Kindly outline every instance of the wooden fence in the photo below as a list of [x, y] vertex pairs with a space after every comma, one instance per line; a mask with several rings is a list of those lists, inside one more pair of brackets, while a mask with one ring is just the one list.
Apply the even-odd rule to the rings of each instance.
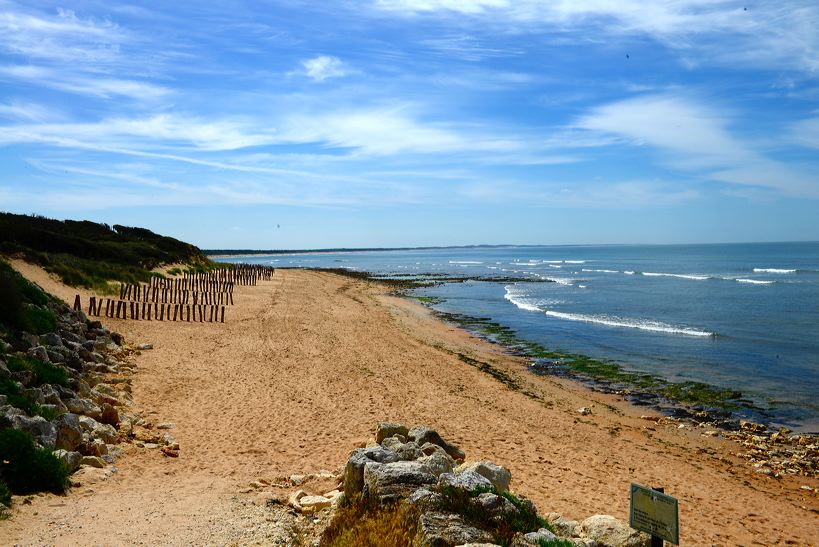
[[[233, 293], [234, 286], [255, 286], [258, 280], [271, 280], [275, 268], [266, 266], [242, 264], [236, 264], [221, 269], [202, 273], [185, 273], [178, 277], [170, 278], [153, 277], [148, 284], [121, 284], [119, 299], [92, 296], [89, 301], [88, 315], [92, 317], [105, 317], [121, 319], [184, 322], [225, 322], [225, 306], [234, 304]], [[76, 295], [74, 303], [74, 310], [82, 310], [80, 295]]]

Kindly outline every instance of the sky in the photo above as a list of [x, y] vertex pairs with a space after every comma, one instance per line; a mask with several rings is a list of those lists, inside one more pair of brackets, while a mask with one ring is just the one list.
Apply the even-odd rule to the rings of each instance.
[[493, 244], [686, 243], [819, 240], [819, 5], [815, 1], [741, 2], [715, 0], [646, 1], [404, 0], [157, 2], [75, 1], [64, 3], [0, 0], [0, 210], [145, 227], [208, 248], [262, 249]]

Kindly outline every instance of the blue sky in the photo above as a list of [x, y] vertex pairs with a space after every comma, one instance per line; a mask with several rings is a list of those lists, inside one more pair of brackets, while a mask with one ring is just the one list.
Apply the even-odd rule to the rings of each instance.
[[143, 226], [209, 248], [286, 248], [514, 243], [663, 243], [791, 240], [819, 240], [819, 7], [813, 2], [656, 1], [388, 0], [124, 3], [80, 0], [65, 4], [0, 1], [0, 210]]

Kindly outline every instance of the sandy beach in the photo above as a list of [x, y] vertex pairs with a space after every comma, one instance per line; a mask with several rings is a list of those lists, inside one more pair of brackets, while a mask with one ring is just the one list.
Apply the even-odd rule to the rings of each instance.
[[[277, 270], [272, 280], [237, 289], [235, 306], [230, 307], [225, 325], [106, 320], [104, 325], [123, 334], [131, 344], [150, 343], [154, 348], [135, 356], [134, 405], [158, 421], [172, 422], [181, 448], [178, 459], [129, 445], [109, 478], [73, 488], [67, 496], [40, 495], [14, 508], [10, 519], [0, 523], [0, 544], [186, 544], [265, 543], [260, 527], [268, 509], [257, 501], [270, 492], [286, 493], [288, 489], [271, 486], [246, 491], [253, 480], [279, 484], [282, 477], [326, 470], [338, 472], [352, 450], [367, 440], [379, 420], [429, 425], [465, 450], [468, 459], [490, 459], [508, 467], [513, 475], [512, 489], [531, 498], [544, 513], [554, 511], [578, 520], [600, 512], [627, 520], [630, 482], [659, 487], [679, 499], [682, 545], [809, 545], [819, 543], [819, 497], [800, 486], [819, 487], [815, 479], [787, 476], [779, 480], [758, 474], [747, 462], [731, 455], [742, 448], [721, 438], [702, 436], [702, 429], [657, 424], [640, 416], [648, 413], [611, 396], [594, 393], [574, 382], [536, 376], [526, 371], [526, 362], [435, 318], [421, 304], [388, 295], [384, 286], [330, 274], [301, 270]], [[64, 286], [34, 266], [15, 262], [15, 267], [50, 292], [71, 303], [78, 290]], [[514, 390], [469, 363], [470, 359], [487, 363], [513, 377], [520, 387]], [[591, 415], [579, 415], [579, 407], [590, 407]], [[314, 483], [316, 489], [335, 485]]]

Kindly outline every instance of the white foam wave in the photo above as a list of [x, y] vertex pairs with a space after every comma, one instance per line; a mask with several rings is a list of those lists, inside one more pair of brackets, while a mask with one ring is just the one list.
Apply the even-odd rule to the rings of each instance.
[[584, 260], [564, 260], [563, 262], [567, 264], [584, 264], [587, 262]]
[[781, 274], [785, 274], [796, 273], [797, 270], [793, 269], [787, 269], [765, 268], [755, 268], [752, 270], [756, 273], [766, 273]]
[[635, 271], [624, 271], [623, 273], [627, 275], [634, 275], [635, 273]]
[[714, 333], [700, 330], [674, 326], [657, 321], [643, 320], [638, 320], [602, 315], [591, 315], [567, 313], [548, 310], [543, 312], [548, 316], [566, 320], [592, 323], [615, 327], [633, 328], [641, 330], [671, 334], [676, 334], [705, 337], [706, 336], [714, 336]]
[[509, 292], [509, 288], [507, 286], [507, 292], [503, 297], [512, 303], [519, 308], [528, 311], [532, 311], [536, 312], [541, 311], [536, 305], [529, 303], [522, 299], [522, 297], [514, 295]]
[[756, 284], [760, 284], [760, 285], [764, 284], [766, 284], [764, 285], [776, 283], [774, 281], [764, 280], [747, 279], [741, 278], [737, 278], [736, 281], [741, 283]]
[[465, 265], [472, 264], [483, 264], [483, 262], [477, 261], [454, 261], [450, 260], [448, 264], [467, 264]]
[[570, 286], [573, 285], [574, 281], [573, 279], [561, 278], [554, 278], [546, 277], [547, 280], [558, 284], [566, 286]]
[[672, 277], [700, 281], [709, 279], [709, 276], [702, 275], [688, 274], [657, 273], [653, 272], [643, 272], [642, 275], [652, 277]]
[[619, 271], [606, 269], [582, 269], [583, 272], [588, 272], [607, 273], [619, 273]]
[[558, 264], [548, 264], [548, 267], [558, 269], [562, 268], [562, 265]]

